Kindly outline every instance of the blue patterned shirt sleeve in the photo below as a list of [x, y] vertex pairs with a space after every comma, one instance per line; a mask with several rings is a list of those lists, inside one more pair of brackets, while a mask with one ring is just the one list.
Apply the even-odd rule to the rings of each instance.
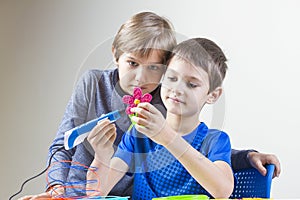
[[117, 157], [123, 160], [128, 166], [132, 166], [133, 165], [134, 147], [134, 143], [135, 137], [133, 136], [136, 131], [134, 127], [131, 130], [126, 132], [123, 136], [114, 155], [114, 157]]
[[224, 161], [231, 165], [231, 157], [230, 159], [231, 153], [231, 145], [229, 136], [224, 132], [217, 130], [210, 129], [202, 145], [201, 150], [202, 153], [207, 156], [207, 158], [213, 162], [219, 160]]

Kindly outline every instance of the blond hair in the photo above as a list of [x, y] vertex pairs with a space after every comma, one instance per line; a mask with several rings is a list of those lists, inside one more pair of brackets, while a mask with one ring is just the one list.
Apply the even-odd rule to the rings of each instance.
[[126, 22], [121, 26], [114, 39], [112, 46], [114, 50], [114, 55], [117, 62], [119, 58], [124, 52], [129, 53], [136, 53], [142, 56], [149, 56], [153, 50], [160, 50], [162, 54], [165, 63], [167, 59], [166, 57], [176, 44], [176, 38], [174, 33], [172, 24], [167, 19], [156, 14], [151, 12], [142, 12], [133, 16]]

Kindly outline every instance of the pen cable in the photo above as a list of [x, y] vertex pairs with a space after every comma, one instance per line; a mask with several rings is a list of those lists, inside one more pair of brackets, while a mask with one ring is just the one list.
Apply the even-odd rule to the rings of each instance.
[[22, 183], [20, 190], [11, 196], [10, 196], [9, 200], [10, 200], [17, 195], [21, 193], [25, 184], [30, 181], [40, 176], [46, 172], [50, 166], [51, 165], [51, 161], [55, 154], [59, 151], [63, 150], [64, 148], [64, 146], [61, 146], [61, 147], [55, 150], [50, 157], [48, 162], [48, 166], [42, 171], [38, 174], [29, 178]]

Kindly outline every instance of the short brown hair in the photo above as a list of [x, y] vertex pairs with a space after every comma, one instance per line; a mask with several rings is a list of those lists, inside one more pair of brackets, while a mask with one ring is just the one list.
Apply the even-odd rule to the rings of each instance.
[[171, 57], [177, 56], [175, 57], [181, 59], [187, 62], [199, 67], [203, 68], [208, 74], [209, 78], [209, 93], [215, 89], [219, 86], [221, 86], [226, 74], [228, 68], [226, 63], [227, 59], [222, 50], [217, 44], [210, 40], [205, 38], [193, 38], [182, 42], [173, 49]]
[[173, 48], [176, 44], [176, 38], [174, 33], [172, 24], [167, 19], [156, 14], [151, 12], [141, 12], [133, 16], [125, 23], [121, 26], [115, 37], [112, 45], [115, 51], [114, 55], [117, 61], [124, 52], [133, 53], [133, 52], [143, 56], [148, 56], [155, 49], [162, 50], [163, 56], [165, 60], [167, 55]]

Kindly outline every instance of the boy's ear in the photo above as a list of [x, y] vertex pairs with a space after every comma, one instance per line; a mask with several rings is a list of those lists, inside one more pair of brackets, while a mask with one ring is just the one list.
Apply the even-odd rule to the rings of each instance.
[[206, 102], [208, 104], [212, 104], [216, 102], [221, 95], [222, 93], [222, 89], [223, 91], [222, 87], [217, 87], [216, 89], [208, 94], [208, 98]]

